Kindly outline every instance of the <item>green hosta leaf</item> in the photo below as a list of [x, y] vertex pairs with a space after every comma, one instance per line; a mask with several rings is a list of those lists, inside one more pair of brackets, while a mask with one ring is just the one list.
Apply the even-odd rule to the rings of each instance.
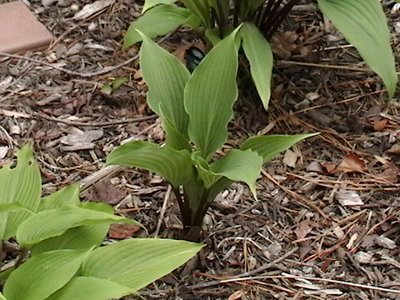
[[180, 133], [171, 123], [166, 117], [162, 116], [162, 122], [163, 128], [165, 132], [166, 137], [165, 138], [165, 144], [170, 147], [177, 150], [182, 150], [187, 149], [185, 150], [192, 151], [191, 146], [187, 137]]
[[205, 35], [208, 40], [209, 41], [210, 41], [213, 46], [216, 46], [221, 40], [220, 36], [220, 32], [219, 29], [215, 28], [210, 28], [205, 31]]
[[18, 203], [0, 203], [0, 213], [6, 212], [17, 211], [23, 211], [27, 212], [31, 214], [35, 214], [33, 213], [35, 212], [31, 211], [22, 205]]
[[133, 291], [137, 291], [157, 279], [167, 274], [187, 261], [201, 249], [203, 245], [184, 241], [160, 239], [138, 239], [125, 240], [112, 245], [99, 248], [93, 251], [82, 267], [81, 275], [106, 279], [110, 280], [120, 285], [130, 287]]
[[[104, 224], [86, 225], [69, 229], [61, 235], [46, 239], [32, 246], [31, 250], [33, 256], [46, 251], [61, 249], [73, 249], [78, 250], [89, 249], [95, 246], [100, 246], [106, 236], [109, 229], [109, 223]], [[84, 208], [89, 208], [111, 214], [113, 214], [114, 210], [111, 206], [101, 203], [82, 203]]]
[[196, 163], [196, 167], [198, 172], [198, 174], [204, 185], [205, 189], [208, 189], [216, 183], [222, 176], [211, 171], [209, 166], [207, 162], [200, 156], [198, 152], [193, 152], [192, 157], [193, 161]]
[[162, 147], [148, 142], [138, 141], [133, 141], [125, 144], [112, 151], [107, 158], [107, 164], [118, 165], [125, 165], [139, 167], [159, 174], [167, 179], [173, 186], [177, 187], [187, 181], [193, 176], [192, 165], [190, 154], [187, 150], [176, 150], [168, 146]]
[[199, 65], [194, 71], [186, 86], [184, 99], [185, 107], [190, 119], [189, 124], [189, 138], [196, 144], [201, 156], [208, 160], [214, 152], [222, 146], [227, 138], [227, 124], [231, 119], [233, 114], [232, 107], [238, 95], [236, 79], [238, 64], [237, 50], [235, 46], [235, 36], [237, 30], [230, 35], [215, 46], [204, 58]]
[[63, 250], [47, 252], [31, 258], [10, 274], [10, 275], [4, 286], [4, 296], [9, 300], [41, 300], [45, 299], [62, 287], [73, 277], [80, 267], [83, 261], [87, 258], [89, 251]]
[[79, 184], [75, 183], [68, 186], [52, 194], [40, 202], [39, 211], [51, 209], [56, 208], [67, 205], [79, 205], [80, 201], [79, 196], [80, 191], [79, 188]]
[[260, 174], [261, 169], [263, 161], [262, 157], [256, 152], [249, 150], [244, 151], [234, 149], [229, 152], [222, 158], [212, 164], [211, 164], [210, 168], [214, 173], [225, 177], [232, 181], [241, 181], [246, 183], [249, 187], [255, 198], [257, 198], [256, 194], [255, 183]]
[[304, 139], [317, 135], [319, 133], [313, 133], [311, 134], [287, 135], [279, 135], [259, 136], [251, 137], [245, 141], [241, 146], [242, 150], [250, 149], [258, 153], [263, 159], [263, 164], [269, 161], [281, 152], [288, 149], [296, 143]]
[[245, 54], [250, 63], [250, 71], [254, 82], [265, 109], [267, 110], [271, 93], [271, 83], [272, 75], [273, 57], [271, 48], [268, 42], [256, 26], [251, 23], [244, 23], [239, 33], [243, 41], [242, 46]]
[[397, 81], [394, 59], [390, 43], [390, 36], [386, 21], [386, 18], [379, 0], [365, 0], [361, 1], [353, 0], [318, 0], [319, 7], [325, 16], [330, 19], [335, 26], [340, 30], [348, 41], [356, 47], [361, 56], [370, 67], [374, 71], [381, 77], [389, 93], [390, 98], [394, 95], [396, 87]]
[[145, 81], [149, 88], [147, 99], [150, 108], [158, 114], [168, 120], [169, 124], [184, 136], [187, 136], [187, 129], [189, 119], [184, 107], [184, 88], [191, 74], [184, 65], [173, 55], [168, 52], [144, 35], [142, 35], [143, 41], [140, 53], [141, 65], [141, 70]]
[[[17, 165], [12, 168], [10, 164], [0, 169], [0, 203], [5, 204], [17, 203], [26, 208], [27, 210], [36, 211], [39, 205], [41, 190], [41, 180], [39, 168], [33, 157], [31, 145], [26, 145], [17, 152]], [[9, 238], [14, 236], [19, 225], [23, 220], [30, 216], [30, 213], [23, 210], [18, 210], [14, 212], [0, 212], [0, 240]]]
[[95, 224], [107, 224], [121, 222], [126, 222], [138, 224], [136, 221], [130, 220], [111, 214], [99, 211], [77, 207], [69, 206], [65, 206], [59, 208], [43, 211], [29, 218], [22, 223], [18, 229], [17, 234], [17, 239], [20, 244], [25, 245], [31, 245], [36, 244], [46, 239], [61, 235], [69, 229], [84, 225]]
[[177, 1], [175, 0], [146, 0], [143, 6], [142, 13], [143, 13], [147, 10], [154, 7], [155, 6], [162, 4], [173, 4]]
[[79, 276], [75, 277], [62, 288], [54, 294], [45, 300], [99, 300], [118, 299], [124, 296], [132, 293], [132, 289], [125, 286], [122, 286], [109, 280], [105, 279], [90, 277], [85, 277]]
[[123, 49], [124, 49], [142, 40], [142, 38], [137, 30], [142, 32], [152, 38], [163, 35], [174, 30], [185, 22], [191, 15], [190, 11], [184, 8], [178, 7], [174, 5], [160, 5], [149, 10], [142, 16], [135, 21], [130, 25], [124, 38]]
[[100, 246], [104, 240], [107, 235], [109, 228], [109, 224], [99, 224], [95, 225], [88, 225], [82, 226], [75, 228], [71, 228], [61, 235], [52, 238], [46, 239], [39, 243], [32, 246], [32, 256], [35, 256], [41, 253], [48, 251], [60, 249], [69, 249], [82, 250], [89, 249], [94, 246]]
[[205, 28], [207, 28], [211, 27], [211, 21], [210, 17], [211, 15], [210, 8], [208, 4], [208, 0], [182, 0], [181, 2], [195, 15], [200, 19]]

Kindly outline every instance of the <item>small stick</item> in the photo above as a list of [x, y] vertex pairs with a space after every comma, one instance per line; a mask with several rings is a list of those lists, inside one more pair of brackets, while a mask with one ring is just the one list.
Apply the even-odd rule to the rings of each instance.
[[164, 199], [163, 205], [161, 209], [160, 215], [155, 232], [154, 237], [157, 237], [159, 233], [164, 217], [166, 210], [168, 202], [169, 199], [171, 195], [172, 189], [171, 185], [169, 185], [166, 193]]

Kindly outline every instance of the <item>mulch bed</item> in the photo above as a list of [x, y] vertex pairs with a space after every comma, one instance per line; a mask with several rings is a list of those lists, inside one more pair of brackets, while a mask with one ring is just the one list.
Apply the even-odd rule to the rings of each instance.
[[[241, 97], [236, 106], [236, 118], [230, 124], [230, 138], [224, 151], [239, 144], [247, 137], [256, 134], [321, 132], [319, 136], [301, 142], [266, 165], [257, 184], [258, 200], [253, 200], [244, 184], [234, 184], [219, 196], [209, 211], [204, 224], [203, 242], [207, 245], [198, 256], [180, 269], [140, 291], [143, 299], [400, 299], [399, 207], [400, 203], [400, 118], [396, 98], [389, 103], [381, 80], [369, 71], [356, 52], [330, 24], [324, 20], [311, 1], [305, 1], [290, 14], [288, 21], [271, 42], [274, 48], [275, 58], [273, 99], [267, 112], [262, 109], [252, 87], [241, 85]], [[116, 146], [127, 140], [149, 140], [162, 144], [164, 136], [160, 122], [148, 108], [145, 101], [146, 87], [140, 76], [136, 46], [122, 52], [121, 40], [131, 21], [140, 14], [141, 1], [110, 1], [110, 5], [89, 16], [75, 17], [89, 1], [58, 0], [52, 1], [33, 1], [29, 6], [57, 39], [50, 49], [0, 57], [0, 166], [12, 159], [14, 151], [28, 141], [33, 141], [43, 178], [45, 195], [76, 181], [82, 181], [83, 200], [108, 202], [115, 205], [116, 211], [139, 221], [147, 228], [149, 234], [136, 228], [114, 227], [109, 237], [148, 236], [178, 238], [181, 228], [178, 208], [166, 183], [158, 176], [142, 170], [115, 167], [103, 169], [106, 156]], [[198, 39], [189, 29], [181, 29], [162, 40], [162, 45], [172, 52]], [[399, 62], [400, 11], [391, 11], [393, 1], [383, 1], [392, 31], [394, 52]], [[123, 86], [111, 93], [102, 92], [101, 87], [119, 77], [130, 78]]]

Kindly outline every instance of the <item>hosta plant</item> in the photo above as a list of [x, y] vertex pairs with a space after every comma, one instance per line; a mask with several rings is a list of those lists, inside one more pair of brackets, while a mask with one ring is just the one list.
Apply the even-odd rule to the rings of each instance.
[[256, 197], [255, 183], [263, 165], [280, 152], [290, 147], [295, 143], [312, 135], [308, 134], [296, 135], [277, 135], [252, 137], [243, 142], [240, 149], [230, 149], [223, 157], [219, 151], [227, 140], [228, 134], [227, 126], [233, 115], [233, 105], [238, 95], [236, 80], [238, 50], [235, 41], [239, 30], [235, 30], [211, 50], [192, 73], [174, 56], [159, 46], [142, 33], [143, 42], [140, 53], [141, 70], [149, 89], [147, 99], [149, 106], [161, 117], [166, 136], [166, 146], [161, 146], [143, 141], [135, 141], [124, 144], [110, 153], [106, 163], [140, 167], [162, 175], [172, 186], [179, 205], [187, 240], [198, 240], [203, 219], [208, 208], [217, 195], [235, 181], [241, 181], [248, 185], [252, 193]]
[[[0, 169], [0, 258], [0, 280], [2, 287], [0, 294], [0, 300], [103, 300], [119, 298], [132, 293], [170, 272], [192, 257], [203, 245], [181, 241], [154, 239], [132, 239], [122, 241], [105, 246], [101, 245], [107, 233], [110, 223], [123, 222], [138, 223], [115, 215], [111, 206], [98, 203], [81, 203], [79, 199], [79, 186], [75, 183], [41, 200], [41, 181], [39, 169], [32, 155], [31, 146], [24, 146], [17, 154], [18, 162], [15, 166], [8, 165]], [[13, 261], [6, 246], [6, 241], [11, 238], [18, 242], [20, 255]]]
[[[270, 96], [273, 57], [268, 41], [290, 11], [301, 0], [183, 0], [179, 1], [169, 0], [146, 0], [142, 11], [143, 15], [130, 25], [124, 39], [123, 48], [128, 47], [142, 40], [136, 28], [153, 38], [167, 33], [182, 25], [190, 26], [201, 34], [207, 40], [209, 45], [214, 45], [243, 23], [239, 33], [242, 40], [241, 47], [250, 64], [250, 72], [256, 88], [265, 108], [267, 108]], [[373, 71], [381, 77], [391, 98], [394, 94], [397, 82], [394, 60], [390, 42], [390, 36], [383, 10], [379, 0], [317, 0], [320, 10], [343, 34], [348, 41], [358, 50], [360, 55]]]

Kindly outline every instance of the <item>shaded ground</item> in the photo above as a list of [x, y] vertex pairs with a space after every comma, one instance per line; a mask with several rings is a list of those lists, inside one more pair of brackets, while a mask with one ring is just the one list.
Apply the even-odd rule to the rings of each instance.
[[[141, 291], [144, 299], [400, 299], [399, 198], [400, 119], [396, 99], [389, 104], [381, 81], [365, 67], [352, 47], [323, 19], [313, 5], [296, 6], [286, 26], [273, 42], [277, 61], [274, 71], [274, 91], [270, 111], [263, 112], [252, 89], [242, 87], [242, 95], [237, 105], [237, 118], [230, 124], [231, 136], [225, 150], [235, 146], [250, 135], [261, 133], [283, 133], [322, 132], [319, 136], [298, 144], [266, 166], [257, 185], [259, 201], [252, 200], [246, 187], [236, 183], [221, 195], [210, 210], [204, 228], [204, 242], [208, 245], [197, 258], [173, 274]], [[93, 15], [78, 19], [73, 18], [89, 1], [59, 0], [48, 6], [43, 5], [46, 1], [29, 1], [32, 9], [58, 39], [48, 50], [0, 58], [0, 164], [7, 162], [17, 147], [32, 140], [41, 168], [47, 194], [73, 182], [83, 179], [84, 199], [92, 201], [105, 201], [116, 205], [116, 210], [143, 223], [151, 236], [177, 237], [181, 228], [178, 209], [162, 179], [150, 173], [134, 169], [111, 169], [107, 174], [97, 172], [104, 164], [106, 154], [126, 139], [146, 139], [162, 143], [163, 135], [160, 123], [145, 105], [145, 87], [138, 72], [137, 48], [124, 52], [120, 51], [120, 41], [131, 20], [139, 14], [140, 6], [132, 1], [111, 1], [111, 5]], [[182, 30], [163, 40], [163, 46], [173, 51], [194, 40], [194, 35], [189, 30]], [[398, 61], [400, 45], [396, 33], [400, 16], [399, 12], [390, 13], [391, 1], [384, 1], [393, 34], [393, 45]], [[101, 93], [100, 88], [117, 77], [127, 77], [131, 80], [111, 94]], [[133, 228], [114, 228], [113, 237], [129, 235], [125, 230]], [[145, 232], [132, 231], [131, 235], [146, 236]]]

